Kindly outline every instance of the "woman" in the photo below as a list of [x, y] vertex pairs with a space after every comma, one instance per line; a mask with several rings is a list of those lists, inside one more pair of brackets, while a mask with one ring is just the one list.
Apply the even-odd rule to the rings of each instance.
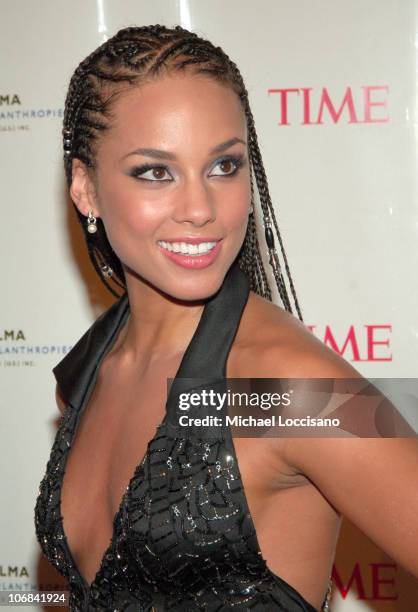
[[[54, 370], [57, 381], [57, 400], [63, 415], [39, 494], [35, 514], [37, 535], [46, 555], [69, 581], [71, 610], [326, 610], [332, 564], [342, 515], [348, 516], [394, 558], [418, 576], [413, 535], [417, 534], [418, 497], [411, 498], [408, 484], [418, 476], [418, 448], [415, 440], [382, 440], [315, 438], [233, 438], [228, 430], [223, 438], [212, 429], [199, 436], [178, 436], [170, 426], [183, 379], [266, 378], [361, 378], [357, 371], [318, 340], [304, 326], [268, 190], [246, 90], [237, 67], [220, 48], [178, 26], [172, 29], [158, 25], [123, 29], [80, 63], [70, 82], [64, 118], [65, 169], [71, 196], [85, 233], [91, 260], [108, 288], [119, 298], [91, 327]], [[251, 170], [256, 178], [272, 270], [284, 308], [274, 305], [257, 238]], [[294, 316], [274, 245], [273, 227], [277, 234], [299, 320]], [[175, 377], [166, 402], [166, 382]], [[397, 487], [397, 502], [389, 494]]]

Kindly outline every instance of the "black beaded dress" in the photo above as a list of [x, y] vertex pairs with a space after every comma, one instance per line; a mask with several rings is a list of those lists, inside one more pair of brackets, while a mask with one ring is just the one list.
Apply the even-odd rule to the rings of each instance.
[[[262, 556], [243, 486], [229, 427], [198, 428], [185, 436], [178, 428], [178, 394], [190, 390], [190, 379], [210, 382], [211, 388], [225, 380], [226, 361], [248, 297], [249, 287], [247, 278], [235, 262], [229, 270], [219, 291], [207, 301], [195, 332], [185, 352], [176, 376], [169, 389], [165, 415], [127, 487], [113, 521], [113, 533], [93, 582], [89, 585], [74, 562], [63, 528], [60, 497], [67, 456], [75, 436], [80, 417], [92, 393], [102, 360], [110, 350], [129, 314], [129, 301], [126, 293], [98, 318], [52, 371], [67, 402], [39, 490], [35, 508], [36, 535], [47, 558], [68, 581], [71, 611], [199, 612], [255, 611], [315, 612], [315, 608], [292, 586], [269, 570]], [[320, 610], [329, 610], [327, 596]], [[193, 408], [202, 416], [204, 407]]]

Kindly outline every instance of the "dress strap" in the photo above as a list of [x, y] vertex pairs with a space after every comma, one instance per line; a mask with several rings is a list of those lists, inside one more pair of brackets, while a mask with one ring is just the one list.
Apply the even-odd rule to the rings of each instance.
[[[176, 379], [195, 378], [217, 379], [225, 377], [226, 361], [240, 321], [249, 293], [249, 282], [236, 260], [229, 269], [219, 290], [207, 300], [195, 332], [185, 352], [172, 387], [172, 392], [181, 392], [184, 381]], [[130, 308], [127, 292], [125, 293], [109, 308], [103, 312], [65, 356], [52, 370], [65, 401], [76, 408], [82, 404], [89, 382], [103, 355], [108, 349], [114, 337], [129, 316]]]
[[229, 269], [219, 290], [208, 299], [195, 332], [186, 350], [177, 373], [178, 378], [223, 378], [226, 374], [226, 361], [236, 334], [249, 293], [249, 281], [236, 262]]
[[125, 293], [109, 308], [101, 314], [84, 334], [57, 365], [52, 370], [56, 380], [66, 402], [70, 404], [73, 408], [77, 408], [81, 405], [90, 380], [103, 354], [107, 349], [114, 336], [129, 314], [129, 305], [127, 292]]

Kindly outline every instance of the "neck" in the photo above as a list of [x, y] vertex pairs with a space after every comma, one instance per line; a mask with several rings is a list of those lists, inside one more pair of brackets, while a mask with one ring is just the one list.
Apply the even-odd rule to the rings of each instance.
[[136, 362], [144, 355], [157, 359], [161, 357], [165, 358], [183, 352], [189, 343], [197, 327], [205, 305], [205, 300], [193, 301], [182, 301], [168, 295], [136, 276], [135, 278], [126, 273], [127, 289], [130, 308], [130, 314], [119, 338], [118, 347], [127, 361]]

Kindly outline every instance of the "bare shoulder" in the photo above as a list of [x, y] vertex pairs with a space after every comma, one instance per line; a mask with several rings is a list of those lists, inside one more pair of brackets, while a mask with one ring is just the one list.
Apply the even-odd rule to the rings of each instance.
[[[418, 538], [418, 493], [410, 484], [418, 480], [418, 437], [397, 438], [327, 437], [291, 437], [284, 441], [275, 437], [279, 456], [289, 469], [307, 478], [340, 514], [347, 517], [383, 550], [418, 579], [418, 563], [416, 553], [416, 542]], [[233, 348], [229, 377], [290, 378], [363, 378], [359, 372], [312, 334], [298, 318], [281, 308], [250, 292]]]
[[[344, 359], [315, 336], [297, 317], [280, 306], [273, 303], [251, 291], [243, 314], [228, 364], [227, 376], [231, 378], [311, 379], [320, 378], [362, 378], [361, 374]], [[309, 464], [313, 446], [308, 437], [277, 436], [271, 439], [272, 456], [278, 465], [284, 466], [304, 483], [309, 476], [303, 467]]]
[[[240, 325], [228, 361], [227, 376], [231, 378], [262, 378], [293, 379], [336, 378], [362, 378], [361, 374], [344, 359], [321, 341], [293, 314], [251, 291], [241, 319]], [[305, 458], [303, 465], [308, 464], [313, 446], [309, 442], [309, 438], [298, 438], [290, 436], [279, 436], [272, 438], [271, 449], [277, 465], [283, 465], [299, 477], [307, 477], [301, 462], [301, 457]], [[298, 464], [293, 460], [296, 455], [298, 459]]]
[[361, 377], [360, 373], [343, 358], [317, 338], [297, 317], [280, 306], [272, 303], [251, 291], [243, 314], [231, 357], [230, 377], [279, 378], [352, 378]]

